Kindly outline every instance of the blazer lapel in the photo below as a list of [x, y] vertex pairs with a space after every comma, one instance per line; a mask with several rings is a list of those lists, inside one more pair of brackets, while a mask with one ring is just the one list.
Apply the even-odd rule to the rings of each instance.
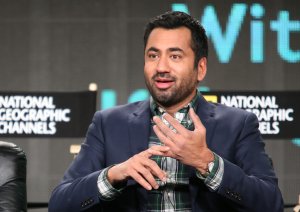
[[143, 101], [145, 102], [140, 102], [137, 109], [129, 116], [128, 124], [129, 128], [129, 134], [130, 146], [132, 154], [134, 155], [148, 148], [148, 142], [150, 130], [150, 105], [149, 101]]
[[[210, 144], [213, 138], [214, 131], [216, 124], [215, 117], [214, 119], [215, 113], [215, 108], [216, 106], [207, 102], [201, 94], [198, 100], [196, 112], [205, 128], [206, 128], [206, 138], [207, 146], [210, 147]], [[199, 191], [199, 187], [200, 186], [191, 184], [190, 183], [189, 188], [191, 194], [192, 202], [192, 211], [197, 211], [195, 202], [196, 200], [197, 194]], [[195, 169], [192, 169], [192, 176], [195, 176]]]
[[213, 137], [213, 133], [215, 128], [216, 121], [215, 123], [215, 105], [207, 102], [201, 94], [198, 100], [197, 108], [196, 112], [200, 119], [203, 125], [205, 126], [206, 130], [206, 141], [208, 146], [210, 146], [211, 141]]
[[[138, 154], [142, 151], [146, 150], [148, 148], [150, 132], [150, 102], [148, 101], [143, 101], [145, 102], [140, 102], [138, 107], [129, 117], [128, 123], [129, 129], [129, 133], [130, 147], [132, 155]], [[147, 191], [140, 186], [138, 184], [137, 188], [139, 207], [139, 211], [146, 211], [147, 197]], [[128, 184], [137, 184], [134, 180], [129, 180]]]

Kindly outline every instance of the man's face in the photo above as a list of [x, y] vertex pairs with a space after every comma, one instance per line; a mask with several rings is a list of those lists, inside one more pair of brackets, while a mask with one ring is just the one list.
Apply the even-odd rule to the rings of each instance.
[[[192, 99], [195, 94], [198, 83], [200, 81], [204, 78], [203, 71], [199, 64], [195, 69], [194, 64], [195, 56], [191, 46], [192, 39], [191, 36], [191, 31], [185, 27], [179, 27], [181, 28], [172, 29], [156, 28], [150, 33], [145, 50], [144, 59], [145, 59], [144, 70], [145, 81], [149, 91], [154, 99], [156, 101], [161, 105], [167, 107], [186, 104]], [[204, 57], [205, 63], [205, 73], [206, 71], [206, 60]]]

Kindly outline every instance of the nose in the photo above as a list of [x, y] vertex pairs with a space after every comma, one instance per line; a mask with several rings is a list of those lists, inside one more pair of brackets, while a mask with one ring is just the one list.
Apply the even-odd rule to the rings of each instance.
[[166, 56], [161, 56], [158, 61], [157, 66], [157, 72], [162, 73], [168, 72], [170, 71], [169, 66], [169, 64]]

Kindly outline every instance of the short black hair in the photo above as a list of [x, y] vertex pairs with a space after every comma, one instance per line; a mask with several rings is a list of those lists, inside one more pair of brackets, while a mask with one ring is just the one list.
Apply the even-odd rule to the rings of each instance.
[[157, 28], [174, 29], [181, 27], [186, 27], [191, 30], [192, 42], [191, 47], [194, 52], [195, 56], [195, 67], [197, 67], [198, 63], [201, 58], [206, 57], [207, 59], [208, 53], [208, 43], [206, 34], [204, 29], [198, 20], [187, 14], [183, 12], [176, 11], [171, 13], [170, 11], [155, 17], [149, 21], [145, 28], [144, 35], [144, 48], [146, 48], [147, 43], [149, 36], [153, 29]]

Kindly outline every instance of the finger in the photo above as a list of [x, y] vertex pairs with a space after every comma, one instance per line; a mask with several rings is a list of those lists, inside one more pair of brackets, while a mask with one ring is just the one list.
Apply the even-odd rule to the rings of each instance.
[[175, 134], [175, 132], [170, 129], [159, 117], [155, 116], [154, 115], [153, 120], [158, 128], [160, 129], [160, 131], [166, 135], [170, 136], [171, 134]]
[[144, 157], [140, 154], [134, 156], [130, 159], [128, 163], [127, 176], [132, 178], [147, 190], [151, 190], [153, 188], [157, 189], [158, 185], [154, 177], [154, 176], [158, 175], [162, 178], [164, 178], [165, 174], [158, 166], [153, 160]]
[[132, 178], [139, 184], [147, 190], [151, 190], [152, 188], [152, 187], [140, 174], [136, 172], [131, 172], [130, 175], [131, 179]]
[[185, 135], [188, 131], [184, 126], [180, 124], [177, 120], [170, 115], [166, 113], [165, 113], [163, 117], [174, 127], [177, 132], [176, 134], [178, 134]]
[[159, 156], [163, 155], [170, 150], [170, 148], [166, 146], [156, 145], [154, 146], [153, 146], [146, 150], [140, 153], [143, 157], [149, 158], [154, 155], [159, 155]]
[[139, 168], [139, 172], [141, 172], [141, 173], [147, 181], [147, 182], [151, 184], [153, 188], [157, 188], [157, 183], [154, 178], [153, 176], [155, 176], [159, 178], [160, 180], [165, 182], [166, 180], [166, 173], [160, 168], [156, 162], [150, 159], [147, 159], [143, 161], [143, 168]]
[[162, 152], [155, 152], [155, 150], [148, 150], [151, 151], [152, 155], [166, 157], [173, 157], [174, 159], [175, 154], [170, 151]]
[[159, 139], [164, 145], [169, 147], [172, 152], [172, 149], [176, 148], [176, 144], [169, 139], [160, 129], [156, 124], [154, 127], [153, 125], [153, 129], [155, 133]]
[[152, 149], [148, 149], [148, 152], [153, 155], [158, 156], [163, 156], [167, 153], [165, 152], [164, 152]]
[[150, 152], [148, 148], [147, 150], [140, 152], [139, 155], [143, 156], [141, 157], [150, 158], [153, 154], [151, 152], [151, 150]]
[[152, 155], [164, 156], [170, 149], [170, 148], [166, 146], [156, 145], [151, 147], [146, 151]]
[[198, 130], [201, 129], [205, 128], [200, 119], [195, 112], [193, 108], [190, 108], [189, 113], [190, 116], [194, 124], [196, 130], [197, 128]]
[[159, 187], [158, 184], [155, 179], [154, 176], [156, 176], [155, 169], [152, 169], [154, 168], [149, 166], [147, 167], [143, 167], [138, 170], [138, 171], [147, 182], [148, 183], [150, 184], [151, 188], [157, 189]]
[[150, 147], [149, 150], [153, 150], [162, 152], [166, 152], [170, 150], [170, 148], [166, 146], [158, 145], [154, 145]]
[[161, 119], [156, 116], [155, 117], [154, 115], [153, 120], [158, 128], [159, 128], [160, 132], [164, 134], [166, 136], [163, 136], [171, 139], [174, 141], [176, 141], [172, 139], [176, 139], [176, 132], [175, 132], [168, 127]]
[[[163, 117], [168, 119], [165, 119], [174, 127], [175, 125], [175, 128], [176, 132], [175, 132], [172, 130], [165, 124], [159, 119], [158, 121], [157, 119], [157, 125], [161, 131], [161, 132], [165, 134], [166, 137], [177, 145], [180, 145], [184, 139], [182, 138], [185, 137], [191, 132], [189, 131], [182, 126], [178, 121], [173, 118], [168, 114], [164, 115], [165, 116]], [[168, 131], [164, 129], [167, 128], [168, 128]], [[164, 132], [163, 130], [164, 130], [166, 131]], [[170, 123], [169, 121], [170, 119]], [[164, 128], [162, 129], [160, 128]]]

